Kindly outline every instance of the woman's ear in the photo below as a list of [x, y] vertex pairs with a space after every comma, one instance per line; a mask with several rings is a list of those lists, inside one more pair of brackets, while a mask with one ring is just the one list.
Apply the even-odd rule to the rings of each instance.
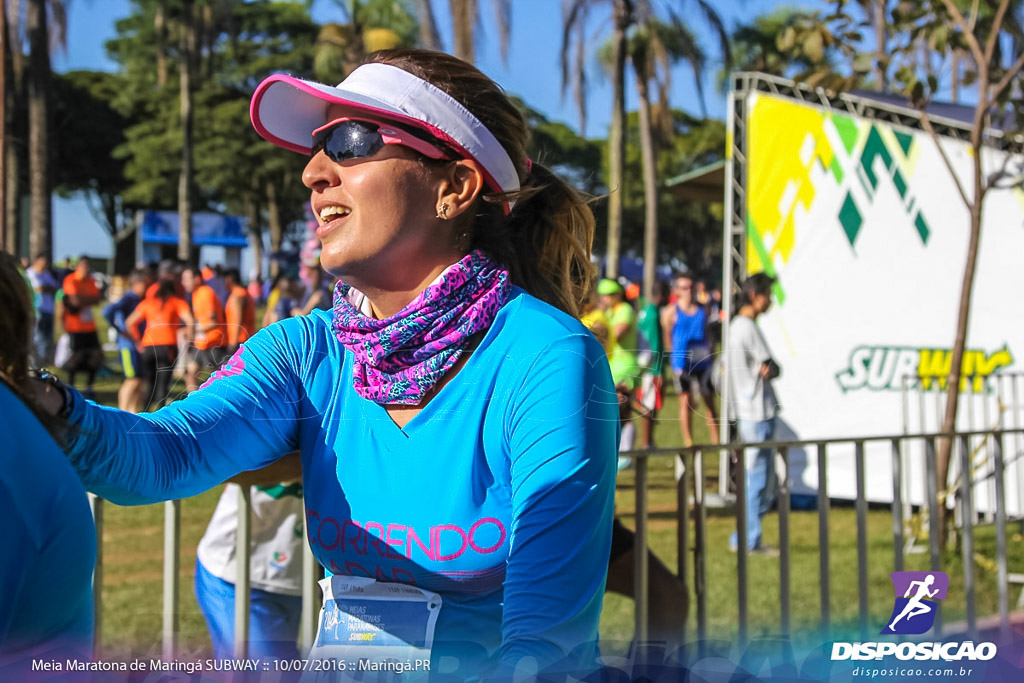
[[454, 162], [446, 167], [444, 179], [439, 187], [437, 200], [438, 216], [447, 219], [455, 218], [467, 210], [483, 192], [484, 186], [484, 178], [480, 164], [473, 160], [462, 159]]

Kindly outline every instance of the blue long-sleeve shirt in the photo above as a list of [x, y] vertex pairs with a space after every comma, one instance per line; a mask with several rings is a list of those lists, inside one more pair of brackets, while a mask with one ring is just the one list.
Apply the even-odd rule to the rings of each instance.
[[517, 289], [511, 301], [503, 307], [466, 364], [404, 428], [399, 428], [381, 406], [357, 396], [352, 385], [352, 355], [334, 338], [329, 310], [283, 321], [252, 337], [205, 388], [153, 414], [136, 416], [76, 400], [71, 419], [86, 434], [71, 443], [71, 460], [88, 488], [113, 501], [128, 505], [194, 495], [242, 471], [263, 467], [289, 451], [301, 449], [309, 545], [320, 563], [331, 572], [413, 584], [443, 595], [432, 658], [459, 656], [467, 675], [498, 660], [506, 666], [529, 654], [546, 666], [576, 648], [569, 670], [592, 664], [609, 554], [619, 420], [617, 403], [604, 350], [579, 322]]
[[4, 383], [0, 382], [0, 429], [4, 442], [0, 450], [0, 523], [5, 551], [0, 557], [0, 668], [14, 681], [23, 669], [27, 678], [32, 657], [91, 659], [94, 615], [91, 578], [96, 556], [95, 530], [85, 490], [62, 452], [40, 423]]

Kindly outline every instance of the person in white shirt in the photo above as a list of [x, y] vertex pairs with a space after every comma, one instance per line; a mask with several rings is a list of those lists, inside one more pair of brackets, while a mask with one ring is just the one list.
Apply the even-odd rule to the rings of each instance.
[[48, 256], [44, 254], [38, 254], [33, 262], [32, 266], [26, 269], [26, 274], [30, 281], [35, 294], [36, 316], [34, 335], [34, 341], [37, 361], [44, 365], [52, 361], [54, 348], [54, 295], [58, 288], [57, 282], [50, 270]]
[[[771, 304], [771, 287], [776, 280], [762, 272], [749, 277], [742, 285], [740, 307], [730, 325], [728, 346], [726, 350], [726, 370], [731, 391], [730, 412], [737, 420], [740, 439], [743, 443], [759, 443], [772, 440], [775, 432], [776, 418], [779, 408], [771, 381], [781, 373], [756, 323], [757, 317], [767, 311]], [[771, 549], [762, 545], [761, 520], [774, 503], [778, 486], [774, 462], [774, 451], [770, 448], [747, 448], [745, 457], [746, 475], [747, 548], [754, 552], [772, 553]], [[734, 532], [730, 539], [730, 548], [736, 550], [738, 537]]]

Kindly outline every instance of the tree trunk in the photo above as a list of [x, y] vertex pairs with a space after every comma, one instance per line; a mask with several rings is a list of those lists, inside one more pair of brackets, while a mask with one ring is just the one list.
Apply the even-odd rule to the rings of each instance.
[[883, 60], [887, 57], [886, 45], [887, 39], [885, 9], [886, 0], [873, 0], [871, 10], [873, 14], [871, 22], [874, 28], [876, 44], [875, 75], [876, 81], [876, 90], [881, 93], [887, 90], [887, 70], [883, 64]]
[[475, 63], [474, 29], [477, 11], [477, 0], [448, 0], [453, 24], [453, 39], [454, 55], [470, 63]]
[[613, 85], [613, 110], [609, 133], [609, 205], [606, 264], [606, 276], [613, 279], [618, 277], [623, 216], [623, 187], [625, 144], [625, 74], [626, 50], [626, 32], [633, 20], [631, 0], [615, 0], [613, 11], [615, 25], [613, 39], [614, 50]]
[[192, 232], [191, 228], [193, 208], [192, 203], [193, 149], [193, 109], [191, 80], [193, 55], [196, 43], [195, 28], [193, 16], [193, 0], [185, 0], [182, 4], [182, 23], [180, 67], [180, 114], [182, 129], [182, 151], [178, 198], [179, 236], [178, 245], [178, 258], [189, 263], [192, 259]]
[[[283, 241], [283, 226], [280, 211], [280, 206], [278, 202], [276, 185], [269, 181], [266, 186], [266, 195], [268, 219], [268, 224], [270, 235], [270, 250], [272, 254], [280, 253]], [[271, 277], [277, 277], [280, 267], [279, 261], [275, 259], [270, 262], [270, 273]]]
[[6, 89], [4, 104], [5, 143], [3, 152], [5, 159], [5, 173], [0, 181], [4, 186], [5, 200], [0, 209], [4, 214], [4, 221], [8, 227], [7, 239], [1, 246], [11, 254], [18, 254], [20, 249], [22, 220], [21, 213], [21, 201], [26, 189], [25, 176], [26, 156], [25, 141], [26, 137], [24, 108], [25, 92], [24, 68], [21, 50], [11, 50], [10, 40], [3, 40], [4, 70]]
[[29, 130], [30, 237], [29, 252], [31, 258], [38, 254], [52, 255], [52, 212], [50, 192], [49, 135], [50, 88], [51, 71], [49, 53], [49, 35], [45, 0], [31, 0], [28, 6], [27, 23], [30, 52], [28, 84]]
[[959, 104], [960, 77], [960, 61], [961, 57], [959, 49], [953, 49], [951, 57], [951, 99], [954, 104]]
[[644, 244], [643, 293], [648, 302], [653, 299], [657, 267], [658, 217], [656, 153], [652, 126], [650, 98], [647, 78], [642, 72], [647, 69], [634, 58], [634, 68], [639, 98], [639, 126], [642, 160], [645, 208], [644, 217]]
[[263, 256], [262, 241], [262, 230], [260, 222], [260, 214], [259, 205], [255, 193], [246, 199], [246, 213], [252, 251], [253, 267], [257, 277], [262, 277], [262, 260]]
[[167, 79], [167, 69], [166, 46], [167, 31], [166, 22], [166, 0], [160, 0], [157, 4], [155, 12], [154, 21], [156, 60], [156, 83], [158, 88], [162, 88], [166, 85]]
[[420, 47], [431, 50], [442, 51], [443, 47], [433, 11], [431, 0], [418, 0], [417, 5], [417, 12], [419, 24], [420, 36]]
[[[974, 201], [969, 205], [970, 219], [970, 234], [965, 268], [962, 282], [955, 340], [953, 346], [950, 373], [946, 390], [946, 404], [941, 431], [950, 434], [955, 431], [959, 397], [963, 358], [967, 340], [971, 298], [979, 248], [983, 205], [985, 191], [981, 165], [981, 146], [979, 142], [973, 148]], [[947, 513], [944, 494], [947, 490], [947, 481], [953, 445], [952, 439], [940, 439], [936, 456], [937, 489], [940, 493], [939, 518], [935, 532], [939, 533], [940, 547], [944, 547], [947, 539]]]

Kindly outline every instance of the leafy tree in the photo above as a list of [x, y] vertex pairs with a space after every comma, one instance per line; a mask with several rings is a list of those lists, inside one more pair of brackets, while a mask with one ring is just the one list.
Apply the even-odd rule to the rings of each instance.
[[[1024, 84], [1024, 51], [1003, 51], [1002, 44], [1021, 45], [1022, 33], [1019, 17], [1023, 3], [1018, 0], [919, 0], [915, 2], [903, 1], [883, 5], [888, 11], [885, 30], [879, 34], [892, 39], [876, 52], [875, 61], [883, 64], [882, 79], [889, 68], [894, 68], [892, 82], [906, 96], [908, 104], [918, 111], [923, 129], [931, 135], [969, 215], [969, 233], [942, 429], [945, 433], [955, 432], [963, 361], [970, 315], [970, 303], [979, 246], [985, 197], [992, 188], [1009, 180], [1011, 155], [1006, 155], [1002, 168], [987, 168], [984, 146], [997, 146], [995, 129], [1015, 126], [1019, 131], [1024, 113], [1019, 95]], [[974, 84], [977, 93], [969, 138], [971, 169], [970, 178], [961, 178], [942, 148], [927, 109], [930, 101], [951, 82], [961, 85]], [[830, 20], [841, 29], [843, 51], [849, 55], [863, 49], [856, 27], [863, 24], [846, 0], [835, 0], [835, 11]], [[943, 496], [946, 488], [953, 441], [941, 438], [936, 458], [937, 487]], [[854, 73], [880, 70], [867, 59], [853, 62]], [[944, 505], [939, 508], [938, 532], [943, 542], [946, 537], [946, 510]], [[857, 2], [860, 11], [877, 10], [878, 2]], [[959, 55], [969, 55], [969, 66], [961, 73]], [[958, 65], [952, 71], [947, 67], [951, 61]]]
[[367, 55], [378, 50], [413, 46], [420, 33], [409, 0], [333, 0], [343, 18], [343, 22], [330, 22], [322, 26], [316, 41], [314, 57], [314, 75], [318, 80], [326, 82], [337, 82], [362, 62]]
[[[826, 48], [826, 34], [831, 43], [831, 35], [826, 33], [821, 13], [783, 7], [754, 18], [750, 23], [739, 24], [730, 35], [734, 71], [753, 71], [804, 80], [811, 74], [821, 71], [832, 71], [835, 67], [835, 48]], [[724, 92], [728, 89], [730, 70], [724, 69], [719, 72], [718, 81], [719, 90]]]
[[74, 71], [55, 77], [55, 98], [54, 147], [56, 151], [54, 180], [56, 192], [63, 196], [82, 193], [94, 218], [110, 235], [114, 243], [114, 271], [123, 272], [134, 264], [133, 224], [129, 215], [138, 207], [124, 202], [121, 196], [128, 184], [124, 174], [124, 162], [114, 157], [113, 151], [125, 141], [124, 132], [131, 122], [114, 109], [111, 103], [123, 86], [123, 80], [115, 74], [93, 71]]

